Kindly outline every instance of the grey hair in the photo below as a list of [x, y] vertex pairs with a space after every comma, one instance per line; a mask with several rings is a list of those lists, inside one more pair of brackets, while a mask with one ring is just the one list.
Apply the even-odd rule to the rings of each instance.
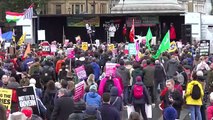
[[65, 95], [69, 94], [68, 93], [67, 89], [63, 88], [62, 88], [58, 90], [58, 92], [63, 93]]

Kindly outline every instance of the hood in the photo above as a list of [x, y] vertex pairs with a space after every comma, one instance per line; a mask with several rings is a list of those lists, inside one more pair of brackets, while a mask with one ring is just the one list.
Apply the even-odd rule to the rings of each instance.
[[197, 80], [192, 80], [190, 83], [193, 85], [200, 84]]
[[118, 96], [118, 88], [116, 87], [112, 87], [110, 91], [110, 95], [113, 96]]
[[21, 87], [19, 83], [17, 82], [10, 82], [12, 83], [8, 83], [7, 87], [10, 89], [15, 89], [19, 87]]
[[97, 111], [97, 108], [92, 106], [87, 106], [85, 112], [86, 114], [91, 115], [95, 115]]
[[125, 70], [125, 66], [121, 66], [117, 69], [124, 70]]
[[91, 98], [95, 98], [99, 95], [95, 92], [89, 92], [88, 94]]
[[176, 64], [178, 62], [174, 59], [170, 59], [169, 62], [169, 63]]

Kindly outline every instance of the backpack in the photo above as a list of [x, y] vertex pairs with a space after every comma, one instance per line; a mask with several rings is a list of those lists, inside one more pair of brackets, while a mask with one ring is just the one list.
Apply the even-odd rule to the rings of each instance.
[[199, 86], [197, 85], [199, 84], [197, 84], [193, 85], [193, 86], [191, 95], [192, 99], [197, 100], [201, 97], [201, 91]]
[[114, 86], [114, 82], [115, 81], [111, 80], [108, 79], [105, 84], [104, 88], [104, 92], [110, 92], [111, 88]]
[[45, 85], [49, 80], [52, 80], [52, 73], [50, 69], [50, 67], [47, 67], [43, 69], [41, 77], [42, 83], [43, 81]]
[[177, 73], [177, 77], [178, 81], [182, 86], [184, 83], [184, 77], [182, 73], [184, 72], [179, 73], [178, 71]]
[[143, 86], [139, 85], [134, 85], [133, 92], [133, 94], [134, 98], [139, 99], [143, 97]]

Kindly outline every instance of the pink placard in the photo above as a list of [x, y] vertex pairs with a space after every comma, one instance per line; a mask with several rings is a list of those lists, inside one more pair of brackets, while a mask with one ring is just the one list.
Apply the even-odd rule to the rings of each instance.
[[86, 71], [85, 72], [85, 67], [83, 65], [77, 68], [75, 68], [75, 72], [78, 77], [79, 80], [83, 80], [83, 79], [87, 78]]
[[67, 57], [71, 59], [75, 57], [75, 53], [74, 48], [68, 48], [67, 51]]
[[75, 102], [76, 102], [82, 98], [83, 98], [84, 92], [84, 81], [83, 81], [79, 82], [79, 83], [75, 85], [75, 93], [73, 98]]
[[106, 76], [111, 76], [109, 75], [115, 76], [116, 69], [116, 65], [117, 66], [119, 65], [115, 63], [106, 63]]

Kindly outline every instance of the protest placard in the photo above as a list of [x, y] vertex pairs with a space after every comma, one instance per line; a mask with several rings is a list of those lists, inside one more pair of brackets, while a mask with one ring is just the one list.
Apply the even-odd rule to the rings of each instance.
[[114, 47], [115, 49], [114, 44], [109, 44], [108, 46], [108, 50], [111, 51], [113, 51]]
[[84, 93], [84, 81], [83, 81], [79, 82], [79, 83], [75, 85], [75, 91], [74, 98], [73, 96], [74, 101], [78, 101], [79, 100], [83, 97]]
[[55, 53], [57, 50], [57, 46], [55, 45], [51, 45], [51, 52]]
[[110, 75], [114, 76], [116, 71], [116, 66], [119, 64], [115, 63], [106, 63], [106, 76], [110, 76]]
[[136, 47], [135, 43], [129, 43], [128, 46], [129, 56], [136, 55], [137, 54]]
[[12, 109], [11, 108], [11, 104], [12, 94], [12, 90], [8, 89], [6, 89], [0, 88], [0, 103], [3, 104], [4, 107], [8, 110]]
[[71, 59], [75, 57], [75, 53], [74, 48], [68, 48], [67, 51], [67, 57]]
[[82, 42], [82, 50], [87, 51], [88, 49], [88, 43], [86, 42]]
[[86, 71], [85, 72], [85, 67], [83, 65], [77, 68], [75, 68], [75, 72], [78, 77], [79, 80], [83, 80], [83, 79], [87, 78]]

